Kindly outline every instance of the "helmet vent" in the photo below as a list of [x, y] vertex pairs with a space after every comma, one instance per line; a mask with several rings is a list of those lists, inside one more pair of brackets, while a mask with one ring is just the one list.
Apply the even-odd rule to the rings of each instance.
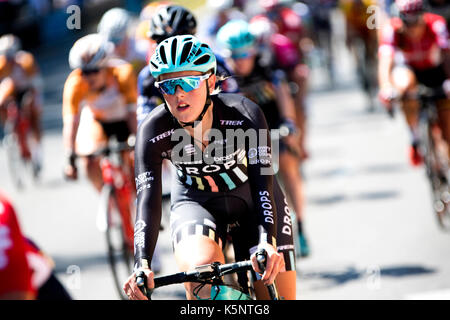
[[210, 57], [210, 55], [206, 55], [198, 59], [194, 62], [194, 65], [200, 65], [205, 64], [209, 61]]
[[193, 42], [192, 41], [185, 43], [185, 45], [184, 45], [180, 59], [180, 64], [185, 62], [187, 59], [193, 45]]
[[178, 42], [177, 39], [174, 39], [172, 43], [171, 50], [172, 64], [174, 65], [176, 64], [176, 60], [177, 42]]
[[160, 50], [160, 55], [161, 59], [165, 65], [166, 63], [167, 65], [167, 60], [164, 46], [162, 46]]

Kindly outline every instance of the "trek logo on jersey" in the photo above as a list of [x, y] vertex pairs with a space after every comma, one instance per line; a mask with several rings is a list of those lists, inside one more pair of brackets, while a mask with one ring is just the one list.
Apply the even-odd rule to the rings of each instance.
[[244, 121], [245, 120], [220, 120], [221, 125], [232, 126], [242, 126]]
[[151, 139], [148, 139], [153, 143], [157, 142], [165, 138], [170, 136], [174, 133], [175, 129], [171, 129], [171, 130], [165, 132]]

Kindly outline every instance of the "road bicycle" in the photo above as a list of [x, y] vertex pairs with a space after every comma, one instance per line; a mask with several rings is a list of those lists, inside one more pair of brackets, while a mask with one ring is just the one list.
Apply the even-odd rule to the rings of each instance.
[[[206, 285], [211, 285], [211, 291], [210, 300], [255, 300], [256, 297], [252, 285], [238, 285], [229, 283], [225, 283], [223, 277], [232, 274], [247, 273], [252, 270], [252, 266], [251, 261], [247, 260], [238, 262], [223, 264], [216, 262], [209, 264], [198, 266], [193, 271], [182, 272], [154, 278], [155, 287], [151, 290], [147, 290], [147, 281], [144, 271], [137, 272], [136, 283], [141, 291], [150, 301], [153, 290], [165, 286], [189, 282], [194, 282], [200, 284], [193, 289], [193, 295], [198, 298], [198, 292]], [[259, 268], [264, 272], [267, 256], [266, 251], [262, 250], [256, 253]], [[275, 284], [266, 286], [271, 300], [281, 300]]]
[[4, 135], [2, 143], [6, 150], [8, 169], [10, 176], [15, 187], [19, 190], [23, 189], [29, 180], [37, 181], [40, 173], [41, 163], [33, 153], [36, 149], [37, 142], [32, 140], [31, 133], [31, 126], [30, 117], [25, 109], [26, 104], [22, 102], [28, 100], [29, 94], [25, 93], [21, 101], [17, 102], [12, 100], [5, 104], [5, 110]]
[[108, 252], [108, 259], [111, 269], [113, 275], [114, 283], [118, 293], [122, 299], [127, 299], [127, 296], [123, 293], [122, 284], [132, 272], [134, 255], [134, 228], [136, 191], [134, 185], [134, 166], [131, 153], [134, 150], [135, 138], [131, 137], [125, 142], [118, 142], [113, 139], [106, 146], [85, 157], [100, 157], [100, 164], [103, 182], [103, 186], [100, 195], [100, 201], [97, 219], [97, 225], [101, 232], [105, 232]]
[[419, 148], [420, 153], [424, 156], [424, 160], [427, 176], [431, 185], [433, 200], [433, 208], [436, 214], [440, 227], [444, 230], [450, 231], [450, 188], [449, 184], [450, 178], [449, 166], [448, 147], [443, 139], [441, 130], [439, 126], [439, 122], [436, 102], [440, 99], [445, 99], [446, 95], [442, 89], [431, 89], [420, 85], [417, 97], [420, 103], [419, 124], [420, 143]]

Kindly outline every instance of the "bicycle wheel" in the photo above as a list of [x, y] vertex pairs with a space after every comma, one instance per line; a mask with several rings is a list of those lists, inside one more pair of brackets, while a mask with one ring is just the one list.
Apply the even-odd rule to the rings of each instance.
[[433, 208], [437, 218], [440, 227], [444, 230], [450, 230], [450, 192], [448, 181], [448, 157], [438, 150], [438, 142], [434, 140], [432, 129], [434, 128], [429, 123], [427, 117], [421, 121], [422, 142], [421, 147], [421, 152], [424, 156], [424, 161], [427, 175], [431, 185], [433, 201]]
[[3, 139], [3, 144], [6, 150], [8, 170], [13, 183], [16, 188], [20, 190], [24, 187], [24, 179], [23, 174], [26, 169], [25, 163], [21, 155], [17, 135], [10, 129], [8, 123], [5, 127], [5, 135]]
[[107, 223], [106, 236], [108, 251], [108, 257], [115, 285], [118, 293], [121, 299], [128, 299], [128, 298], [122, 289], [122, 285], [132, 272], [133, 266], [133, 251], [127, 243], [125, 236], [122, 219], [118, 208], [116, 195], [112, 186], [106, 185], [103, 189], [101, 195], [101, 209], [106, 218]]

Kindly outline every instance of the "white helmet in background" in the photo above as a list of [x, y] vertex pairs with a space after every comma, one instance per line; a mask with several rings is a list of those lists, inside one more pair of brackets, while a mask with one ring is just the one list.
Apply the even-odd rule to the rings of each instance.
[[129, 13], [125, 9], [119, 8], [113, 8], [104, 13], [99, 23], [97, 31], [106, 37], [108, 41], [110, 41], [116, 45], [123, 41], [127, 37], [128, 27], [131, 21], [131, 17]]
[[20, 39], [12, 34], [7, 34], [0, 37], [0, 55], [4, 55], [9, 58], [13, 58], [17, 52], [21, 49], [21, 44]]
[[71, 68], [75, 69], [79, 68], [83, 70], [89, 70], [96, 69], [104, 67], [109, 56], [113, 49], [112, 44], [104, 39], [106, 38], [99, 34], [90, 34], [83, 37], [76, 41], [70, 51], [69, 56], [69, 63]]
[[218, 11], [227, 10], [233, 7], [234, 3], [234, 1], [232, 0], [208, 0], [207, 2], [207, 6]]

